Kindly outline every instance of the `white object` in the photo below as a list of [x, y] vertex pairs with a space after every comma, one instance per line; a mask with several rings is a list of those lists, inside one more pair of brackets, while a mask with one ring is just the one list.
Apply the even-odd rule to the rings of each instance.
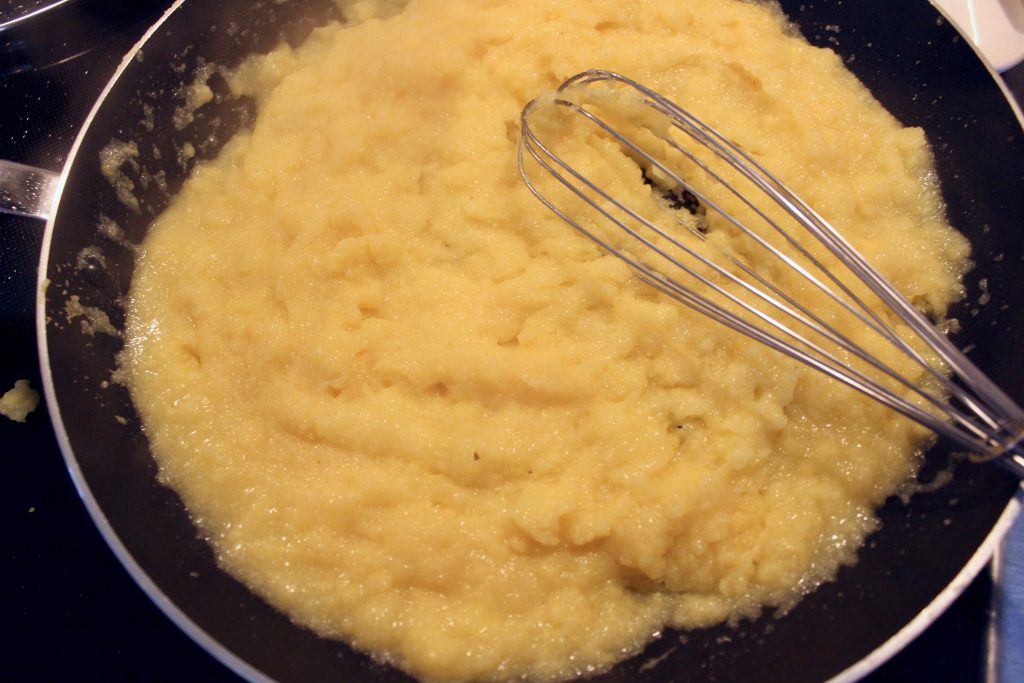
[[993, 67], [1000, 72], [1006, 71], [1024, 59], [1024, 0], [933, 0], [975, 45]]

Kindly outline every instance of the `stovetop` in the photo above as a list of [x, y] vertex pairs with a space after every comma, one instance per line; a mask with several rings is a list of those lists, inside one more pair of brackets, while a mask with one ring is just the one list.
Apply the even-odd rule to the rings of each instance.
[[[82, 681], [232, 681], [238, 678], [180, 632], [133, 582], [97, 532], [73, 486], [52, 433], [44, 404], [22, 425], [0, 418], [0, 512], [6, 535], [0, 567], [0, 680], [37, 681], [67, 680]], [[170, 2], [132, 0], [15, 1], [0, 9], [0, 157], [59, 171], [81, 124], [96, 97], [124, 55]], [[984, 680], [985, 646], [992, 583], [989, 572], [983, 572], [941, 618], [901, 653], [865, 680], [875, 683], [915, 680], [970, 682]], [[43, 226], [35, 220], [0, 215], [0, 394], [23, 377], [40, 387], [34, 325], [35, 279]], [[1006, 76], [1019, 99], [1024, 100], [1024, 69], [1021, 65]], [[7, 24], [12, 18], [56, 4], [62, 7], [32, 17], [33, 24]]]

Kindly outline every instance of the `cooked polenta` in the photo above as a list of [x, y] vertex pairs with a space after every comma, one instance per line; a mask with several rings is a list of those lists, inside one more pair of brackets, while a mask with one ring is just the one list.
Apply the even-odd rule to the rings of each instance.
[[697, 627], [756, 614], [762, 606], [788, 605], [848, 563], [875, 524], [873, 509], [914, 473], [924, 432], [863, 397], [664, 298], [542, 206], [521, 183], [516, 162], [519, 113], [525, 103], [580, 70], [597, 66], [627, 74], [682, 102], [742, 144], [825, 215], [909, 296], [941, 314], [957, 295], [968, 244], [945, 223], [923, 132], [901, 127], [848, 72], [834, 53], [808, 45], [773, 7], [740, 1], [412, 0], [346, 4], [349, 21], [318, 29], [298, 50], [285, 46], [247, 63], [228, 77], [234, 91], [258, 96], [259, 112], [253, 130], [239, 133], [213, 162], [202, 163], [144, 241], [132, 287], [124, 370], [165, 483], [179, 493], [225, 569], [300, 624], [369, 652], [426, 681], [558, 680], [608, 667], [638, 650], [664, 626]]

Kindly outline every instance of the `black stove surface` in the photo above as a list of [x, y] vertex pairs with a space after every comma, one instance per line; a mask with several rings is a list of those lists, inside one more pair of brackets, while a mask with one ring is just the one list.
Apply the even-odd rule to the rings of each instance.
[[[165, 617], [125, 572], [95, 528], [72, 483], [51, 429], [44, 404], [22, 425], [0, 418], [0, 509], [6, 534], [0, 572], [0, 680], [23, 681], [232, 681], [238, 678], [196, 645]], [[0, 10], [0, 157], [59, 171], [91, 105], [127, 51], [167, 6], [167, 1], [74, 0], [57, 2], [12, 2]], [[925, 634], [866, 680], [875, 683], [915, 680], [970, 682], [983, 680], [985, 631], [992, 583], [986, 571]], [[34, 325], [36, 267], [42, 236], [41, 222], [0, 215], [0, 394], [24, 377], [40, 388]], [[1018, 97], [1024, 99], [1024, 65], [1007, 76]], [[39, 11], [30, 22], [5, 23], [24, 12]]]

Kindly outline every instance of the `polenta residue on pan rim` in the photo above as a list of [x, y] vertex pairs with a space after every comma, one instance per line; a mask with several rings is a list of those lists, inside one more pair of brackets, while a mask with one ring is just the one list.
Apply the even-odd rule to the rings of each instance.
[[[848, 562], [876, 523], [872, 510], [914, 473], [923, 431], [850, 391], [660, 297], [541, 206], [520, 183], [516, 166], [517, 115], [525, 102], [582, 69], [597, 65], [627, 74], [687, 104], [756, 155], [837, 225], [904, 292], [939, 315], [957, 295], [968, 244], [945, 223], [923, 132], [899, 126], [829, 51], [810, 47], [769, 6], [714, 0], [676, 2], [411, 0], [400, 13], [390, 2], [346, 4], [351, 22], [318, 29], [298, 50], [283, 46], [228, 75], [234, 92], [257, 95], [259, 114], [253, 130], [238, 134], [213, 162], [203, 163], [148, 234], [133, 280], [124, 369], [165, 483], [180, 494], [225, 569], [296, 621], [327, 637], [342, 638], [424, 680], [551, 680], [603, 669], [636, 652], [663, 626], [698, 627], [756, 614], [762, 606], [789, 606]], [[625, 192], [649, 191], [635, 178], [617, 180]]]

